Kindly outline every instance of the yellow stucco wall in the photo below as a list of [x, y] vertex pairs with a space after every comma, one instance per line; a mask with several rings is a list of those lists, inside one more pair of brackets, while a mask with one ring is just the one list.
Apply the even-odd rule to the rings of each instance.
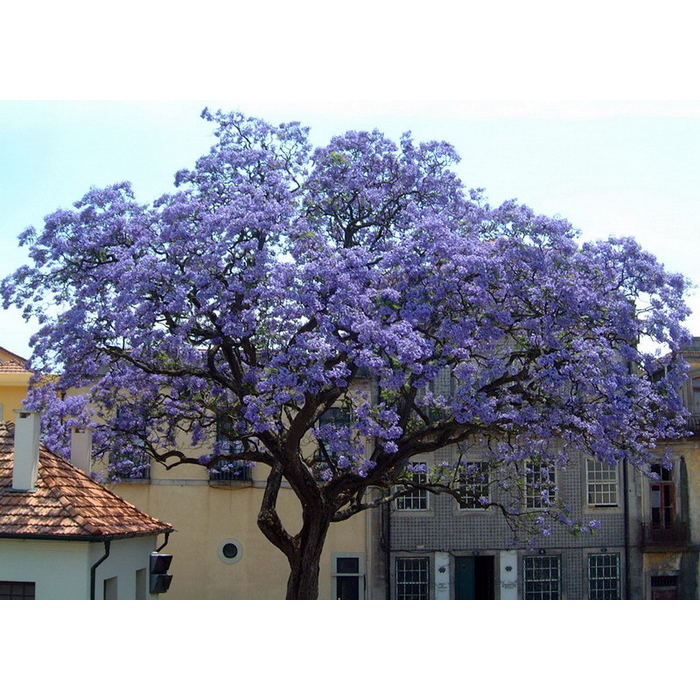
[[4, 383], [2, 379], [8, 379], [10, 375], [0, 375], [0, 404], [3, 408], [3, 416], [2, 420], [14, 422], [15, 418], [14, 410], [20, 409], [23, 401], [26, 396], [27, 390], [28, 374], [24, 383], [20, 385], [15, 385]]
[[696, 542], [700, 542], [700, 441], [687, 441], [673, 446], [674, 455], [683, 456], [686, 464], [688, 483], [689, 511], [688, 516], [690, 527], [691, 541]]
[[[120, 484], [110, 487], [119, 495], [151, 515], [169, 522], [176, 528], [164, 552], [175, 555], [170, 571], [173, 575], [172, 587], [163, 599], [284, 599], [289, 568], [285, 557], [267, 541], [257, 527], [256, 519], [263, 488], [249, 487], [244, 488], [212, 487], [202, 480], [182, 484]], [[365, 549], [365, 515], [361, 514], [345, 522], [331, 526], [322, 559], [319, 598], [330, 599], [332, 589], [331, 554], [344, 552], [363, 553]], [[280, 517], [285, 525], [299, 527], [298, 502], [291, 489], [282, 489], [279, 500]], [[219, 557], [220, 543], [229, 538], [236, 539], [243, 547], [243, 557], [235, 563], [224, 563]], [[178, 477], [176, 468], [169, 473], [170, 477]]]
[[14, 421], [15, 417], [13, 411], [22, 408], [22, 402], [26, 396], [31, 373], [20, 369], [27, 361], [4, 348], [0, 347], [0, 362], [4, 371], [0, 371], [0, 404], [3, 421]]

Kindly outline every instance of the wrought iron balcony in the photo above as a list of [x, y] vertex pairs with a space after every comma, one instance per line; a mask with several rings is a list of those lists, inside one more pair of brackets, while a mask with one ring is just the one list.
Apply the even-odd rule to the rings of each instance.
[[664, 525], [642, 523], [642, 531], [641, 536], [642, 542], [642, 546], [648, 547], [669, 546], [681, 546], [689, 543], [689, 529], [688, 522], [680, 520], [675, 520]]
[[700, 413], [692, 413], [687, 420], [687, 427], [694, 437], [700, 437]]
[[252, 480], [251, 470], [250, 466], [244, 463], [233, 462], [227, 465], [218, 467], [216, 472], [209, 472], [209, 481], [220, 483], [248, 481]]

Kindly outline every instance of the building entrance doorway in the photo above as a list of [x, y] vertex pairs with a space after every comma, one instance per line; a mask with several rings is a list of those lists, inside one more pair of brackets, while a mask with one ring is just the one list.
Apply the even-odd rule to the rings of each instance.
[[455, 600], [493, 600], [495, 596], [494, 556], [469, 556], [455, 558]]

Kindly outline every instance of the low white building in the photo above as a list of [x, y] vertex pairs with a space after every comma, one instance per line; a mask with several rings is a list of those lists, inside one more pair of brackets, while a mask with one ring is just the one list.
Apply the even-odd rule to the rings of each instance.
[[[0, 599], [74, 600], [87, 599], [144, 599], [158, 597], [151, 591], [169, 577], [152, 577], [151, 564], [156, 558], [152, 553], [159, 548], [158, 535], [165, 535], [161, 550], [173, 529], [171, 525], [150, 516], [125, 501], [94, 480], [84, 471], [39, 445], [39, 413], [23, 411], [17, 413], [16, 424], [0, 422]], [[78, 453], [73, 461], [82, 462]]]

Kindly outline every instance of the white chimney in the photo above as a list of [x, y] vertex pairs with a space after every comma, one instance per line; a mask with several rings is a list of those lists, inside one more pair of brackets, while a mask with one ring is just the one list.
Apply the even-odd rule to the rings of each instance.
[[92, 432], [91, 428], [73, 428], [71, 431], [71, 439], [70, 460], [72, 464], [89, 474], [91, 473], [92, 459]]
[[33, 411], [15, 410], [16, 416], [14, 442], [14, 461], [12, 489], [16, 491], [30, 491], [34, 490], [38, 476], [40, 433], [40, 421], [41, 415], [39, 411]]

